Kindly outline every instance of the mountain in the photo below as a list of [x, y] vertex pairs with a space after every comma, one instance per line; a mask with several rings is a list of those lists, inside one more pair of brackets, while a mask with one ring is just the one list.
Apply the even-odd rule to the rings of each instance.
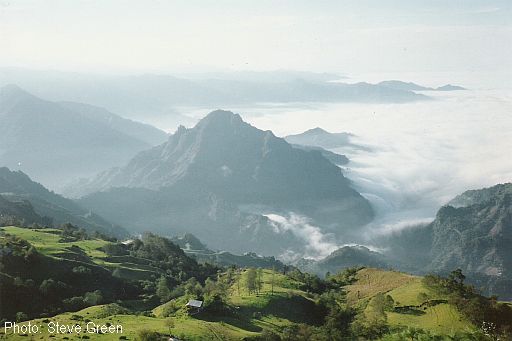
[[26, 223], [37, 223], [44, 224], [49, 222], [49, 218], [40, 218], [43, 217], [49, 217], [56, 224], [70, 223], [90, 231], [97, 231], [109, 235], [120, 237], [129, 235], [124, 229], [116, 226], [90, 211], [83, 208], [74, 202], [59, 195], [49, 191], [40, 184], [32, 181], [28, 176], [20, 171], [11, 171], [3, 166], [0, 170], [0, 202], [5, 212], [18, 218], [25, 220]]
[[512, 250], [510, 246], [512, 242], [512, 184], [508, 183], [480, 190], [466, 192], [454, 199], [453, 203], [458, 203], [457, 207], [446, 205], [439, 210], [434, 221], [431, 225], [433, 233], [430, 270], [444, 272], [459, 268], [471, 279], [480, 286], [484, 286], [490, 293], [499, 295], [503, 298], [512, 298]]
[[406, 82], [395, 80], [389, 80], [387, 81], [383, 81], [377, 84], [378, 85], [390, 88], [391, 89], [406, 91], [448, 91], [463, 90], [467, 90], [460, 86], [456, 86], [449, 84], [441, 86], [435, 88], [422, 86], [412, 82]]
[[426, 100], [430, 97], [409, 91], [399, 90], [375, 84], [363, 83], [350, 84], [331, 81], [334, 77], [327, 75], [292, 72], [254, 73], [246, 73], [240, 77], [236, 75], [205, 74], [201, 77], [178, 77], [170, 75], [147, 74], [128, 76], [99, 76], [73, 73], [37, 71], [5, 68], [0, 70], [0, 86], [8, 82], [18, 84], [39, 96], [55, 101], [69, 101], [86, 103], [102, 107], [126, 117], [160, 117], [165, 116], [166, 120], [179, 118], [182, 123], [184, 118], [175, 108], [182, 106], [205, 107], [223, 107], [237, 105], [262, 103], [305, 102], [310, 101], [380, 103], [396, 103]]
[[304, 215], [323, 228], [324, 232], [342, 236], [349, 231], [355, 231], [373, 218], [373, 212], [367, 200], [350, 187], [350, 181], [344, 177], [340, 169], [325, 158], [317, 151], [307, 151], [295, 148], [269, 131], [262, 131], [244, 122], [240, 116], [230, 112], [218, 110], [211, 113], [191, 129], [180, 127], [166, 143], [138, 154], [124, 167], [112, 169], [85, 183], [77, 191], [90, 194], [78, 201], [109, 219], [128, 225], [133, 231], [147, 225], [161, 233], [180, 233], [191, 232], [213, 247], [230, 251], [247, 251], [248, 246], [254, 247], [253, 251], [267, 253], [272, 250], [277, 254], [295, 242], [294, 231], [286, 228], [279, 229], [264, 214], [278, 212], [286, 216], [292, 212]]
[[47, 222], [49, 222], [49, 219], [44, 219], [35, 212], [33, 207], [28, 200], [16, 201], [12, 202], [6, 199], [0, 195], [0, 226], [5, 225], [14, 225], [18, 222], [21, 222], [26, 225], [37, 224], [43, 225]]
[[267, 257], [262, 256], [249, 252], [242, 255], [238, 255], [225, 251], [214, 251], [205, 246], [197, 237], [190, 233], [187, 233], [180, 237], [175, 237], [170, 239], [173, 243], [181, 247], [186, 254], [201, 263], [208, 263], [220, 266], [235, 266], [244, 268], [249, 267], [272, 269], [279, 271], [285, 268], [284, 264], [273, 256]]
[[347, 268], [360, 267], [370, 267], [385, 268], [389, 266], [385, 256], [378, 252], [373, 251], [364, 246], [358, 245], [352, 246], [344, 246], [332, 252], [331, 254], [324, 258], [319, 260], [314, 260], [302, 259], [293, 264], [303, 271], [315, 273], [323, 277], [328, 273], [335, 274]]
[[425, 268], [428, 268], [431, 261], [431, 252], [433, 236], [433, 231], [430, 223], [420, 223], [401, 230], [395, 231], [383, 236], [379, 236], [372, 240], [372, 245], [375, 245], [383, 250], [382, 252], [386, 257], [388, 263], [400, 270], [419, 274], [425, 272]]
[[394, 89], [408, 91], [419, 91], [430, 90], [434, 90], [434, 88], [422, 86], [412, 82], [405, 82], [397, 80], [389, 80], [387, 81], [383, 81], [378, 83], [378, 86], [379, 85]]
[[466, 88], [459, 86], [448, 84], [447, 85], [441, 86], [436, 88], [435, 90], [440, 91], [452, 91], [463, 90], [467, 90]]
[[[90, 176], [106, 168], [122, 164], [138, 152], [152, 146], [146, 142], [126, 133], [129, 129], [133, 131], [140, 128], [141, 133], [148, 130], [147, 126], [125, 121], [114, 115], [102, 119], [88, 107], [75, 104], [61, 104], [40, 99], [12, 84], [0, 88], [0, 125], [2, 129], [0, 136], [0, 165], [15, 169], [21, 169], [30, 174], [37, 180], [53, 188], [60, 188], [74, 177], [81, 176]], [[73, 110], [79, 107], [78, 113]]]
[[289, 135], [284, 138], [287, 142], [294, 145], [309, 146], [317, 147], [326, 149], [345, 148], [353, 149], [357, 150], [370, 151], [369, 148], [352, 143], [351, 140], [354, 135], [345, 132], [339, 133], [331, 133], [321, 128], [317, 127], [295, 135]]
[[161, 130], [150, 125], [123, 118], [103, 108], [83, 103], [69, 102], [59, 102], [60, 105], [67, 108], [75, 113], [80, 114], [87, 118], [102, 124], [108, 126], [112, 129], [136, 139], [142, 141], [151, 146], [159, 145], [167, 140], [168, 134]]
[[336, 273], [348, 267], [358, 267], [362, 266], [383, 268], [388, 266], [387, 265], [383, 255], [377, 252], [371, 250], [364, 246], [358, 245], [356, 246], [345, 246], [334, 251], [327, 257], [317, 262], [317, 266], [321, 269], [332, 273]]
[[303, 145], [293, 144], [292, 145], [293, 147], [299, 149], [307, 151], [316, 151], [320, 153], [321, 155], [332, 163], [338, 165], [345, 165], [349, 163], [349, 159], [344, 155], [335, 153], [320, 147]]

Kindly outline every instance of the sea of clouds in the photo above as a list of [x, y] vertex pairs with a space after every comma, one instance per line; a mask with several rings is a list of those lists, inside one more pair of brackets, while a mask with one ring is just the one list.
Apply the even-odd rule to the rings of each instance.
[[[333, 151], [347, 155], [351, 161], [343, 170], [344, 174], [353, 181], [353, 186], [371, 202], [377, 213], [377, 218], [362, 231], [362, 236], [369, 241], [380, 235], [431, 221], [439, 208], [455, 196], [469, 189], [476, 189], [512, 181], [512, 95], [512, 91], [507, 89], [472, 89], [464, 91], [440, 92], [423, 92], [433, 100], [398, 104], [324, 103], [266, 104], [249, 107], [225, 108], [240, 114], [244, 120], [261, 129], [271, 130], [278, 136], [293, 135], [318, 126], [330, 132], [349, 132], [355, 135], [352, 142], [372, 148], [371, 152], [346, 148], [341, 148]], [[273, 217], [273, 221], [287, 228], [296, 229], [298, 235], [315, 237], [307, 243], [311, 255], [324, 256], [322, 250], [331, 250], [339, 245], [333, 244], [330, 237], [322, 235], [306, 217]], [[209, 108], [181, 108], [194, 122], [209, 112]], [[170, 130], [174, 129], [161, 120], [159, 127]]]

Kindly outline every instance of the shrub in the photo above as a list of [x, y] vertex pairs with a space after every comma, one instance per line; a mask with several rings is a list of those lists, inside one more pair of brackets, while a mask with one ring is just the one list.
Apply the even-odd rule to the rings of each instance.
[[160, 335], [158, 332], [147, 330], [149, 329], [141, 329], [143, 330], [139, 330], [137, 334], [136, 340], [141, 341], [155, 341], [160, 340]]

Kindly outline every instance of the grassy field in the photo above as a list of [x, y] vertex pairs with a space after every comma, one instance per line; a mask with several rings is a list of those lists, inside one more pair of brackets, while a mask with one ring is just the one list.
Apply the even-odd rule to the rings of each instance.
[[[348, 291], [348, 299], [353, 305], [364, 306], [378, 293], [383, 293], [392, 297], [396, 306], [417, 306], [424, 302], [419, 299], [420, 293], [426, 294], [429, 300], [441, 300], [446, 298], [435, 294], [428, 288], [423, 285], [421, 277], [411, 275], [399, 272], [367, 268], [359, 271], [357, 275], [357, 282], [347, 287]], [[386, 312], [387, 318], [387, 322], [392, 326], [414, 327], [425, 329], [438, 334], [450, 334], [459, 331], [471, 331], [475, 329], [473, 325], [468, 321], [452, 306], [446, 303], [442, 303], [431, 307], [421, 308], [408, 311], [402, 313], [394, 312]], [[369, 312], [370, 307], [366, 307], [366, 312]]]
[[[103, 308], [106, 306], [95, 306], [73, 313], [69, 313], [61, 314], [49, 319], [38, 319], [30, 321], [31, 324], [39, 326], [40, 333], [33, 335], [35, 339], [56, 340], [77, 340], [83, 338], [93, 340], [119, 340], [121, 335], [129, 340], [134, 340], [139, 330], [146, 329], [158, 332], [162, 334], [168, 334], [169, 330], [166, 325], [164, 318], [159, 318], [134, 315], [116, 315], [104, 316]], [[171, 330], [174, 335], [186, 335], [187, 340], [204, 340], [205, 335], [211, 335], [213, 340], [238, 340], [247, 335], [254, 334], [233, 325], [226, 323], [219, 323], [215, 321], [208, 321], [186, 317], [174, 318], [175, 323], [175, 327]], [[81, 334], [73, 333], [49, 333], [48, 326], [51, 322], [69, 326], [78, 324], [83, 328]], [[103, 325], [122, 326], [122, 332], [118, 327], [114, 333], [99, 334], [94, 332], [92, 323], [99, 325]], [[13, 340], [26, 340], [31, 337], [20, 335], [7, 334], [7, 338]], [[87, 327], [88, 323], [91, 328], [88, 329], [93, 333], [88, 332]], [[30, 322], [23, 322], [22, 324], [27, 324]]]
[[90, 257], [95, 260], [99, 260], [108, 255], [98, 249], [110, 242], [98, 239], [84, 240], [69, 242], [58, 242], [61, 238], [60, 234], [60, 230], [54, 229], [34, 229], [14, 227], [10, 226], [0, 228], [9, 234], [14, 235], [26, 240], [30, 243], [40, 252], [45, 255], [57, 257], [61, 254], [69, 252], [70, 247], [74, 245], [79, 247]]
[[66, 242], [61, 242], [60, 230], [54, 229], [32, 229], [9, 226], [0, 228], [8, 234], [17, 236], [29, 242], [41, 253], [47, 256], [58, 258], [69, 258], [75, 254], [78, 258], [82, 252], [95, 263], [111, 270], [119, 269], [118, 273], [122, 278], [141, 280], [148, 279], [153, 275], [159, 275], [160, 270], [139, 262], [132, 262], [131, 257], [127, 256], [123, 257], [108, 257], [106, 253], [99, 249], [111, 242], [99, 239], [91, 239]]

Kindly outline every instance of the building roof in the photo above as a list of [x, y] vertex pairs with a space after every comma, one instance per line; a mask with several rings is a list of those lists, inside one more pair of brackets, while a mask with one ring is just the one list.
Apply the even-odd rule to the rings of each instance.
[[189, 301], [186, 305], [191, 307], [200, 308], [202, 306], [203, 302], [204, 301], [194, 300], [189, 300]]

